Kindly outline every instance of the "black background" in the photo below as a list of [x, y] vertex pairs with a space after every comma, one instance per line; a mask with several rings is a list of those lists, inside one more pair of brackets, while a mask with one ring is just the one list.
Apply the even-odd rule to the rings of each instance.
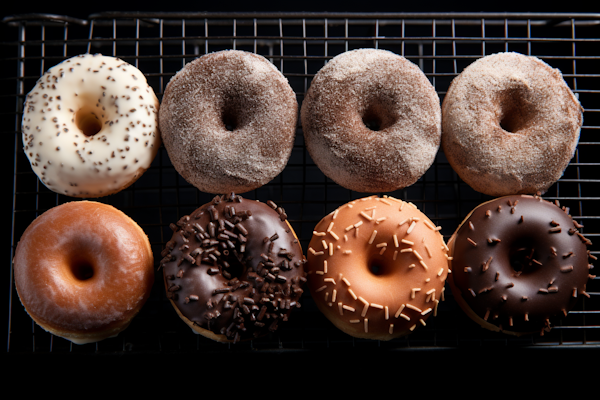
[[66, 15], [74, 17], [84, 18], [92, 13], [104, 11], [260, 11], [310, 11], [387, 12], [570, 12], [599, 12], [600, 8], [594, 1], [578, 2], [561, 1], [557, 2], [541, 1], [533, 2], [513, 0], [479, 1], [466, 0], [460, 1], [443, 0], [407, 1], [399, 0], [389, 1], [357, 0], [335, 1], [318, 0], [286, 1], [205, 1], [171, 2], [164, 1], [138, 2], [110, 0], [95, 2], [49, 2], [33, 5], [23, 2], [11, 0], [5, 1], [0, 12], [4, 16], [23, 13], [39, 12]]
[[[297, 0], [285, 0], [251, 1], [247, 0], [173, 1], [147, 1], [139, 2], [121, 0], [54, 2], [39, 2], [33, 5], [23, 0], [5, 0], [0, 9], [0, 17], [3, 19], [8, 16], [31, 13], [44, 13], [62, 15], [85, 19], [91, 14], [110, 11], [175, 12], [287, 12], [408, 12], [412, 13], [427, 12], [519, 12], [530, 13], [543, 12], [598, 13], [600, 9], [596, 1], [537, 1], [515, 0], [386, 0]], [[6, 40], [6, 23], [0, 23], [0, 40]]]

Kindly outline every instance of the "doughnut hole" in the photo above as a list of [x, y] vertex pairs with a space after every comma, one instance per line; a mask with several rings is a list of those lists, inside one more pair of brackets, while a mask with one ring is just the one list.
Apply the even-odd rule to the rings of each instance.
[[388, 275], [393, 272], [386, 264], [385, 260], [379, 257], [371, 257], [366, 264], [369, 272], [373, 277], [380, 278], [384, 277]]
[[83, 107], [76, 112], [75, 117], [75, 124], [80, 131], [87, 137], [93, 136], [102, 130], [103, 123], [102, 118], [98, 116], [98, 111], [91, 107]]
[[373, 264], [369, 265], [369, 270], [372, 274], [377, 276], [385, 274], [384, 273], [384, 268], [381, 264], [377, 263], [371, 263]]
[[386, 106], [384, 101], [376, 98], [370, 101], [365, 108], [361, 115], [362, 122], [370, 131], [381, 131], [395, 124], [396, 120], [389, 111], [390, 108]]
[[222, 253], [225, 259], [222, 262], [221, 269], [223, 277], [229, 280], [236, 278], [243, 280], [245, 280], [247, 271], [244, 265], [234, 256], [230, 254], [229, 250], [225, 249]]
[[236, 116], [234, 112], [230, 109], [227, 109], [223, 111], [221, 120], [226, 130], [232, 132], [238, 127], [238, 121]]
[[542, 266], [535, 261], [539, 261], [537, 252], [531, 241], [524, 240], [513, 244], [510, 248], [509, 255], [510, 266], [516, 275], [529, 274], [538, 270]]
[[68, 265], [70, 273], [75, 280], [80, 281], [86, 281], [94, 277], [95, 273], [95, 269], [94, 265], [87, 260], [82, 258], [76, 257], [70, 261]]
[[530, 124], [533, 118], [533, 113], [530, 108], [529, 104], [526, 100], [525, 88], [514, 88], [503, 91], [500, 97], [500, 115], [499, 124], [502, 129], [511, 133], [517, 133], [527, 128]]
[[98, 258], [102, 248], [94, 243], [89, 243], [83, 238], [75, 238], [69, 241], [66, 245], [68, 249], [65, 253], [63, 261], [63, 267], [62, 269], [64, 278], [70, 280], [77, 286], [86, 284], [90, 281], [98, 278], [101, 274], [102, 267], [106, 261], [103, 261]]
[[220, 113], [220, 120], [223, 127], [226, 131], [232, 132], [242, 127], [243, 123], [244, 110], [250, 108], [248, 104], [244, 105], [244, 100], [238, 94], [224, 96], [224, 100], [221, 106]]

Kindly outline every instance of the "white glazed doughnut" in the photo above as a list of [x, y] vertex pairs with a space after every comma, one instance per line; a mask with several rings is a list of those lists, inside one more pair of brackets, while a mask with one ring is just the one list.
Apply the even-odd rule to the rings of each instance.
[[117, 58], [100, 55], [83, 54], [66, 60], [51, 68], [41, 76], [26, 98], [22, 127], [24, 149], [34, 171], [44, 185], [54, 192], [74, 197], [100, 197], [118, 192], [135, 182], [149, 167], [161, 144], [157, 121], [159, 102], [153, 90], [148, 84], [144, 75], [135, 67]]

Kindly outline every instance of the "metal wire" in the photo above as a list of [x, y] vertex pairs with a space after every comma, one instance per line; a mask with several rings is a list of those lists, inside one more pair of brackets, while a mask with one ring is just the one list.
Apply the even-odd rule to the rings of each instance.
[[[34, 218], [46, 210], [72, 199], [48, 191], [34, 175], [22, 150], [20, 124], [25, 96], [45, 70], [66, 58], [87, 52], [118, 56], [140, 68], [160, 98], [169, 79], [188, 62], [205, 53], [230, 48], [262, 53], [287, 76], [300, 104], [313, 76], [330, 59], [341, 52], [363, 47], [387, 49], [404, 56], [419, 66], [433, 84], [442, 100], [451, 80], [473, 61], [487, 54], [504, 51], [514, 51], [539, 57], [559, 70], [586, 110], [579, 146], [562, 179], [543, 196], [569, 207], [573, 216], [584, 224], [583, 233], [594, 242], [591, 253], [597, 256], [600, 231], [600, 197], [594, 192], [599, 183], [598, 137], [600, 126], [600, 14], [490, 13], [133, 13], [95, 13], [87, 19], [41, 14], [7, 17], [3, 22], [8, 33], [1, 45], [9, 75], [2, 79], [2, 133], [15, 141], [5, 150], [14, 162], [10, 260], [22, 232]], [[467, 319], [448, 292], [437, 316], [408, 337], [384, 343], [352, 339], [336, 330], [317, 310], [309, 294], [302, 296], [303, 307], [274, 336], [234, 346], [217, 344], [192, 334], [176, 315], [165, 297], [159, 273], [150, 300], [129, 328], [118, 336], [94, 345], [74, 346], [43, 331], [30, 320], [17, 298], [10, 267], [6, 340], [8, 352], [63, 352], [84, 353], [229, 351], [275, 349], [283, 350], [374, 347], [392, 350], [419, 347], [429, 349], [481, 346], [494, 347], [588, 347], [600, 345], [600, 300], [599, 277], [589, 282], [586, 297], [548, 335], [510, 338], [483, 330]], [[115, 195], [99, 199], [120, 209], [136, 220], [148, 235], [156, 255], [170, 236], [168, 225], [213, 197], [197, 191], [177, 174], [162, 148], [151, 167], [135, 185]], [[346, 201], [364, 196], [341, 188], [323, 176], [305, 150], [301, 127], [298, 123], [296, 142], [288, 166], [278, 178], [245, 196], [283, 205], [305, 249], [319, 219]], [[433, 166], [415, 185], [389, 194], [413, 202], [440, 226], [447, 240], [469, 210], [489, 198], [473, 191], [458, 178], [440, 151]]]

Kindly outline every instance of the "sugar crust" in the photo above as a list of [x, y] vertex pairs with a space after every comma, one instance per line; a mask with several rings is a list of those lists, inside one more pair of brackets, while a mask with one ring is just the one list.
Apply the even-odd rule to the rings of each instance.
[[[372, 49], [357, 49], [340, 54], [328, 62], [314, 77], [301, 108], [302, 127], [307, 149], [311, 157], [324, 174], [343, 187], [360, 192], [386, 192], [406, 187], [417, 181], [432, 164], [439, 149], [441, 133], [441, 113], [439, 97], [424, 73], [413, 63], [403, 57], [386, 50]], [[377, 131], [369, 129], [362, 120], [365, 116], [381, 120], [381, 129]]]
[[583, 108], [564, 80], [560, 71], [551, 67], [538, 58], [515, 53], [498, 53], [479, 59], [467, 67], [452, 82], [442, 104], [442, 117], [443, 125], [442, 148], [451, 165], [461, 178], [475, 190], [493, 196], [543, 193], [560, 178], [574, 154], [579, 139]]
[[[244, 193], [266, 184], [277, 176], [286, 166], [292, 150], [295, 138], [298, 107], [295, 94], [283, 74], [263, 56], [239, 50], [225, 50], [202, 56], [185, 65], [168, 83], [162, 100], [159, 121], [164, 145], [175, 168], [184, 179], [202, 191], [216, 194], [233, 192]], [[235, 127], [233, 131], [228, 130], [226, 124], [228, 119], [234, 122]]]

